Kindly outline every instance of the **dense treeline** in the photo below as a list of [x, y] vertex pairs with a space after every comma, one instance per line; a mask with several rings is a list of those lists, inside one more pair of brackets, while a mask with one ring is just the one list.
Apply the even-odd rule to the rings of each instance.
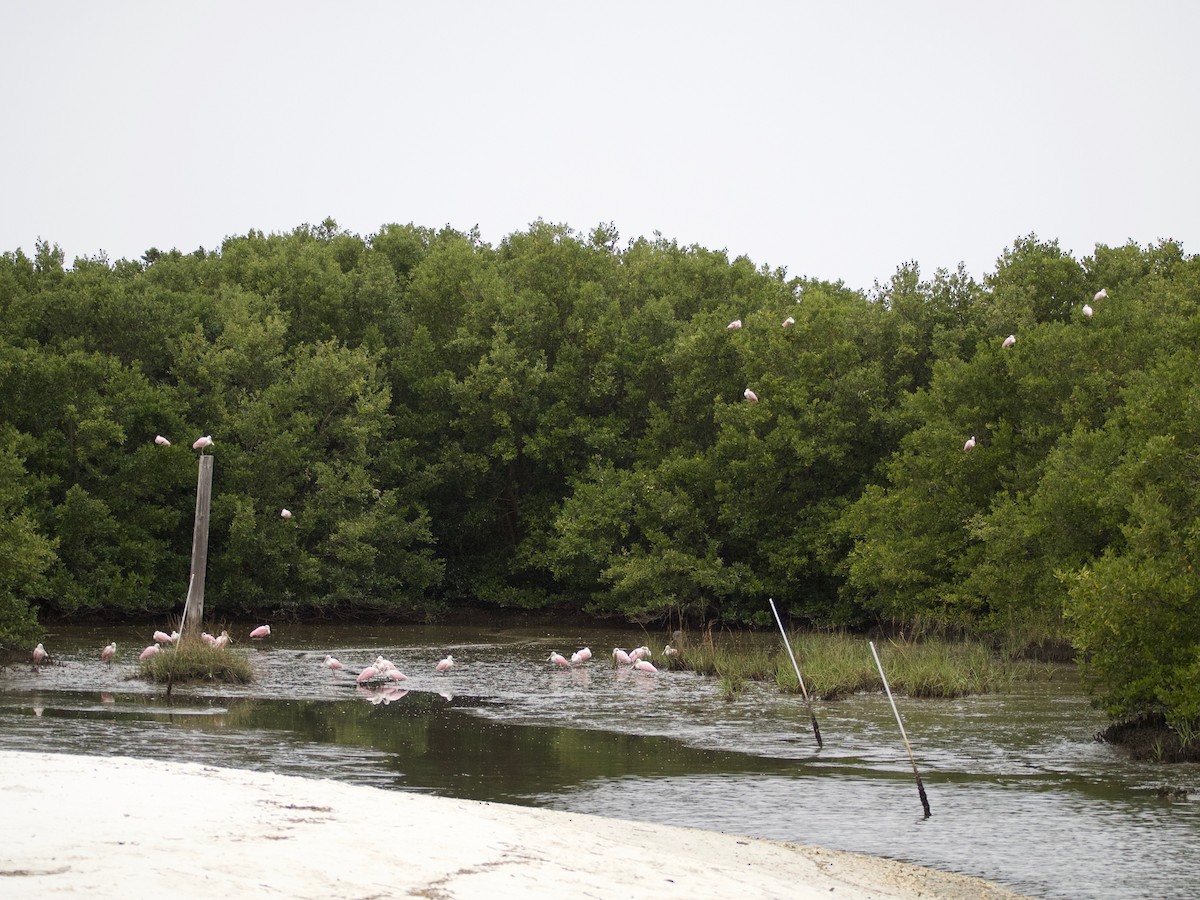
[[540, 222], [492, 247], [473, 234], [391, 224], [365, 240], [327, 222], [285, 234], [233, 236], [217, 251], [148, 251], [141, 260], [66, 259], [55, 245], [0, 256], [0, 644], [31, 638], [41, 616], [140, 616], [178, 610], [187, 584], [195, 478], [194, 437], [211, 432], [217, 453], [206, 604], [213, 615], [436, 617], [461, 606], [549, 608], [644, 622], [670, 618], [765, 625], [767, 595], [816, 627], [893, 621], [911, 627], [947, 624], [996, 633], [1066, 631], [1085, 654], [1114, 714], [1164, 710], [1174, 723], [1200, 723], [1200, 600], [1192, 567], [1200, 551], [1200, 263], [1174, 242], [1097, 249], [1082, 262], [1034, 236], [1015, 241], [981, 285], [960, 270], [924, 278], [912, 263], [867, 294], [661, 239], [619, 242], [609, 225], [585, 235]]

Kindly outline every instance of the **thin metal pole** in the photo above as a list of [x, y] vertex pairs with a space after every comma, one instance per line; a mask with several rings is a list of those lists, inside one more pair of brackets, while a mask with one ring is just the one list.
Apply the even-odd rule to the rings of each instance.
[[905, 746], [908, 754], [918, 789], [919, 797], [923, 807], [925, 818], [929, 818], [931, 814], [929, 804], [921, 777], [918, 771], [909, 741], [906, 734], [902, 720], [889, 686], [874, 643], [869, 641], [869, 645], [878, 669], [888, 698], [890, 702]]
[[793, 666], [807, 707], [810, 713], [811, 721], [818, 748], [823, 748], [823, 743], [815, 713], [812, 708], [811, 701], [795, 657], [782, 622], [772, 598], [769, 598], [769, 603], [780, 630], [784, 643]]

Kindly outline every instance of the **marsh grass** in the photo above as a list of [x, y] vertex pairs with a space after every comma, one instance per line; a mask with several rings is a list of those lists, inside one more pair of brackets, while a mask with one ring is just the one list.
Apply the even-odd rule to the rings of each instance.
[[254, 678], [248, 661], [240, 654], [232, 652], [225, 648], [214, 648], [199, 640], [192, 640], [164, 650], [140, 664], [139, 675], [151, 681], [168, 684], [204, 681], [238, 684], [250, 683]]
[[[876, 646], [893, 692], [924, 698], [949, 698], [993, 692], [1011, 685], [1014, 680], [1032, 678], [1045, 666], [1013, 659], [981, 643], [930, 638], [914, 641], [876, 641]], [[748, 681], [773, 681], [783, 692], [801, 692], [793, 666], [780, 640], [768, 641], [763, 635], [714, 635], [710, 630], [698, 641], [686, 645], [666, 666], [717, 677], [723, 696], [729, 698], [741, 692]], [[866, 638], [842, 633], [797, 633], [788, 635], [810, 697], [833, 701], [856, 693], [884, 690]]]

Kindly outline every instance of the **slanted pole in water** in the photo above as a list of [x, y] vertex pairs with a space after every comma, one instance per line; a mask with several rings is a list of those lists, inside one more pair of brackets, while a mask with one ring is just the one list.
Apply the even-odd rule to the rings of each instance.
[[921, 777], [918, 772], [914, 757], [899, 713], [886, 678], [880, 659], [873, 642], [868, 642], [878, 669], [888, 698], [891, 704], [905, 746], [908, 754], [918, 789], [920, 801], [923, 807], [925, 818], [929, 818], [931, 814], [929, 804]]
[[208, 454], [200, 454], [199, 462], [190, 582], [184, 618], [180, 631], [180, 641], [199, 639], [203, 617], [205, 575], [207, 558], [209, 519], [214, 457]]
[[815, 738], [819, 749], [823, 748], [823, 743], [815, 713], [812, 708], [811, 701], [795, 657], [782, 622], [772, 598], [769, 598], [769, 603], [780, 630], [784, 643], [793, 666], [807, 707], [809, 712]]

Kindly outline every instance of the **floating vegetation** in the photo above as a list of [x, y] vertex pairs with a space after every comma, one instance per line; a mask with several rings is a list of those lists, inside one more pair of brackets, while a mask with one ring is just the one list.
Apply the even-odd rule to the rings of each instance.
[[139, 675], [155, 682], [168, 684], [201, 681], [212, 681], [236, 684], [245, 684], [253, 681], [253, 674], [249, 663], [241, 654], [230, 651], [224, 647], [215, 647], [198, 640], [190, 640], [165, 649], [140, 662]]

